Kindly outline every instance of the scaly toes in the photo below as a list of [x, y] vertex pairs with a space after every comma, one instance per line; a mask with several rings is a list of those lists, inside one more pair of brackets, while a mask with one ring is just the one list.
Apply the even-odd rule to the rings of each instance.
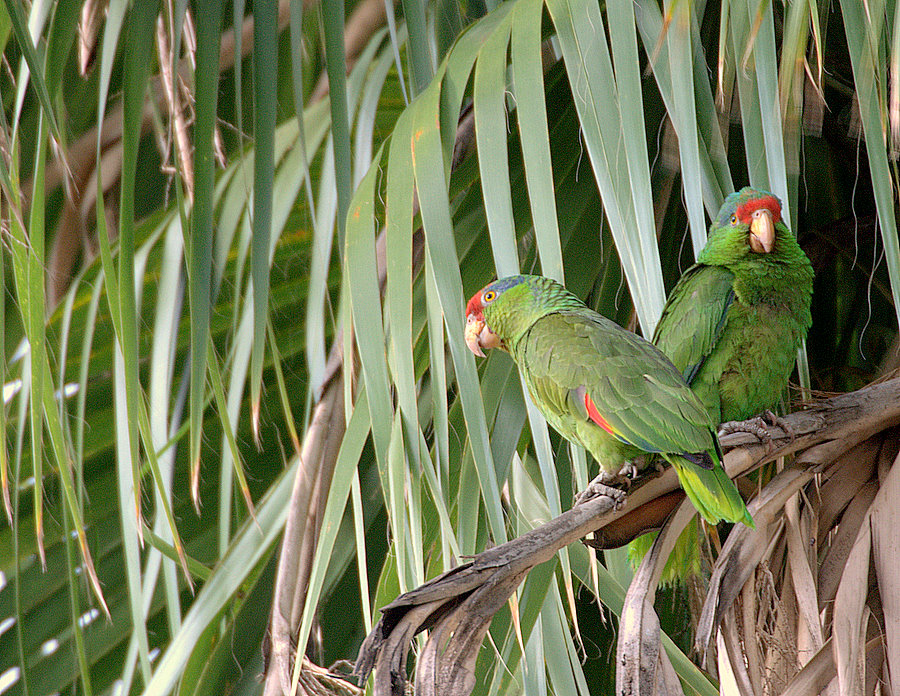
[[625, 492], [619, 489], [612, 487], [603, 482], [609, 478], [608, 472], [601, 472], [601, 474], [594, 478], [588, 485], [585, 490], [576, 495], [574, 504], [578, 505], [594, 498], [601, 496], [605, 496], [611, 498], [614, 502], [617, 510], [624, 503], [626, 496]]
[[774, 413], [771, 410], [767, 409], [761, 414], [761, 418], [769, 425], [775, 427], [779, 427], [784, 433], [790, 437], [790, 441], [793, 442], [796, 437], [796, 433], [789, 423], [783, 418]]
[[752, 434], [761, 442], [771, 442], [771, 437], [767, 430], [765, 421], [760, 417], [756, 417], [743, 421], [730, 421], [719, 425], [718, 434], [720, 438], [729, 434], [742, 432]]

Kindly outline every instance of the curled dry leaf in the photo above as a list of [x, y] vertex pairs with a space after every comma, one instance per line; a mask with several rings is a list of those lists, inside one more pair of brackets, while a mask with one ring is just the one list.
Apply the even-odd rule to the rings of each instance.
[[869, 482], [860, 489], [844, 513], [836, 532], [833, 537], [827, 554], [819, 569], [818, 592], [820, 610], [833, 601], [846, 563], [861, 526], [867, 518], [867, 512], [878, 491], [877, 483]]
[[[811, 694], [818, 694], [825, 690], [836, 676], [836, 670], [833, 655], [832, 639], [830, 638], [823, 646], [803, 667], [780, 694], [780, 696], [807, 696]], [[875, 637], [866, 642], [865, 649], [867, 657], [875, 657], [879, 662], [883, 659], [882, 642], [880, 637]]]
[[801, 631], [798, 637], [798, 646], [805, 655], [818, 651], [824, 642], [822, 627], [819, 620], [816, 585], [806, 552], [804, 537], [800, 529], [798, 497], [794, 497], [785, 505], [785, 512], [788, 558], [793, 588], [796, 596], [798, 609], [802, 620]]
[[868, 522], [869, 514], [867, 513], [844, 567], [834, 602], [833, 635], [833, 650], [841, 694], [856, 694], [860, 688], [857, 666], [860, 652], [860, 634], [865, 612], [868, 589], [869, 561], [871, 545], [871, 536]]
[[668, 658], [661, 649], [660, 627], [658, 617], [653, 607], [657, 588], [664, 566], [679, 536], [696, 513], [689, 501], [685, 498], [671, 515], [641, 563], [628, 589], [620, 618], [616, 662], [616, 693], [622, 696], [653, 696], [660, 692], [660, 687], [665, 688], [665, 675], [659, 671], [660, 661], [668, 662]]
[[828, 467], [824, 475], [825, 480], [819, 488], [818, 495], [819, 525], [817, 537], [822, 538], [834, 527], [838, 518], [850, 502], [854, 500], [858, 492], [872, 477], [879, 448], [878, 443], [870, 439], [849, 450]]
[[695, 642], [697, 649], [704, 655], [712, 641], [715, 626], [719, 624], [724, 612], [730, 608], [762, 558], [769, 544], [768, 526], [777, 520], [786, 501], [814, 476], [810, 471], [790, 468], [783, 471], [765, 486], [758, 497], [747, 506], [756, 522], [756, 530], [738, 525], [730, 534], [714, 567], [706, 600], [699, 619]]
[[870, 524], [872, 539], [872, 554], [883, 610], [883, 615], [887, 664], [891, 667], [884, 676], [889, 680], [891, 694], [900, 694], [900, 534], [900, 466], [897, 457], [884, 479], [880, 490], [871, 507]]

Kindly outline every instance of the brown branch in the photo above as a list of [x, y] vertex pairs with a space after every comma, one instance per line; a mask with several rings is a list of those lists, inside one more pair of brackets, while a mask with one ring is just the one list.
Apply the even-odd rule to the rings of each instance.
[[[606, 496], [590, 500], [516, 539], [478, 554], [472, 561], [439, 576], [383, 607], [381, 618], [360, 649], [354, 672], [362, 684], [375, 669], [375, 696], [402, 695], [405, 688], [405, 661], [413, 636], [421, 630], [432, 629], [417, 671], [417, 693], [424, 695], [459, 696], [472, 691], [476, 652], [495, 612], [502, 607], [531, 568], [550, 559], [560, 548], [610, 524], [677, 488], [677, 475], [671, 468], [630, 493], [619, 510]], [[900, 378], [829, 399], [785, 418], [796, 436], [776, 435], [769, 445], [752, 442], [753, 437], [742, 433], [723, 437], [723, 446], [737, 446], [725, 456], [725, 468], [734, 478], [788, 453], [797, 453], [795, 471], [807, 477], [806, 471], [814, 471], [874, 434], [900, 422]]]

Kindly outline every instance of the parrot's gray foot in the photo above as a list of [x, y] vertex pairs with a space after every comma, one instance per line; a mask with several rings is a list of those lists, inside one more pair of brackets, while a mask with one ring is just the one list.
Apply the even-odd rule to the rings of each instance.
[[598, 483], [607, 486], [614, 486], [623, 482], [620, 473], [601, 469], [600, 473], [592, 480], [590, 485], [594, 483]]
[[721, 424], [718, 431], [718, 436], [722, 437], [729, 434], [742, 432], [752, 434], [760, 441], [771, 445], [773, 439], [768, 427], [778, 427], [794, 441], [795, 432], [785, 420], [775, 414], [770, 410], [766, 409], [761, 415], [744, 421], [731, 421]]
[[590, 482], [584, 491], [576, 495], [575, 500], [575, 506], [599, 496], [605, 496], [611, 498], [615, 503], [616, 510], [624, 503], [626, 496], [625, 492], [619, 489], [607, 485], [604, 481], [610, 479], [610, 472], [602, 472]]
[[775, 427], [779, 427], [784, 433], [790, 437], [790, 441], [793, 442], [796, 437], [796, 433], [791, 425], [783, 418], [774, 413], [771, 410], [767, 409], [759, 416], [769, 425]]

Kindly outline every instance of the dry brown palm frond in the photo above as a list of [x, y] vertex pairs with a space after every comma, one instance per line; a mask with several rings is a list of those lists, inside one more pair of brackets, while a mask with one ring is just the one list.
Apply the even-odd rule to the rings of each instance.
[[653, 607], [653, 602], [664, 566], [681, 533], [697, 512], [685, 497], [678, 506], [656, 538], [650, 550], [644, 558], [628, 590], [620, 618], [616, 662], [616, 694], [662, 693], [681, 694], [677, 678], [672, 682], [667, 676], [675, 671], [661, 644], [660, 623]]
[[86, 76], [91, 72], [96, 56], [98, 39], [108, 6], [108, 0], [87, 0], [82, 7], [78, 30], [79, 71], [82, 76]]
[[[786, 418], [797, 437], [780, 436], [771, 446], [756, 444], [746, 435], [729, 436], [723, 444], [745, 443], [727, 453], [724, 466], [731, 476], [741, 475], [781, 456], [794, 453], [796, 461], [772, 478], [748, 504], [757, 527], [734, 526], [716, 561], [697, 633], [697, 644], [706, 650], [719, 645], [719, 676], [745, 694], [899, 693], [900, 545], [896, 531], [900, 522], [900, 473], [897, 426], [900, 421], [900, 378], [830, 399]], [[407, 655], [412, 637], [420, 630], [433, 629], [416, 669], [416, 693], [456, 696], [471, 691], [475, 656], [492, 617], [531, 568], [593, 527], [602, 526], [595, 539], [620, 541], [638, 532], [641, 506], [658, 502], [677, 485], [672, 470], [631, 492], [621, 510], [605, 497], [586, 502], [522, 537], [479, 554], [471, 561], [392, 601], [361, 649], [356, 671], [363, 678], [376, 669], [375, 695], [399, 694], [404, 692]], [[622, 619], [623, 638], [617, 658], [619, 693], [646, 694], [681, 693], [659, 651], [659, 624], [652, 607], [658, 563], [651, 551], [635, 578]], [[662, 559], [669, 534], [659, 535], [657, 553]], [[601, 528], [618, 521], [613, 534]], [[672, 508], [678, 504], [679, 496], [668, 496]], [[677, 537], [677, 517], [670, 524]]]
[[[897, 623], [900, 616], [900, 544], [897, 532], [900, 516], [900, 466], [896, 465], [898, 444], [896, 428], [888, 428], [848, 449], [831, 461], [823, 460], [824, 472], [803, 486], [802, 495], [791, 497], [784, 506], [783, 525], [767, 531], [769, 547], [785, 546], [785, 555], [774, 563], [739, 563], [732, 549], [724, 550], [716, 565], [720, 576], [736, 564], [746, 571], [733, 584], [744, 582], [739, 599], [735, 587], [724, 585], [714, 573], [710, 596], [728, 594], [707, 606], [708, 617], [697, 640], [710, 640], [716, 625], [727, 624], [735, 609], [731, 599], [745, 607], [749, 597], [764, 597], [756, 612], [760, 626], [754, 641], [765, 655], [765, 670], [750, 675], [758, 684], [752, 693], [779, 694], [858, 694], [897, 693], [896, 675], [900, 670]], [[742, 635], [724, 630], [724, 643], [730, 654], [753, 654], [746, 629]], [[838, 440], [818, 446], [818, 453], [833, 451], [842, 444]], [[757, 590], [769, 578], [772, 592], [765, 597]]]

